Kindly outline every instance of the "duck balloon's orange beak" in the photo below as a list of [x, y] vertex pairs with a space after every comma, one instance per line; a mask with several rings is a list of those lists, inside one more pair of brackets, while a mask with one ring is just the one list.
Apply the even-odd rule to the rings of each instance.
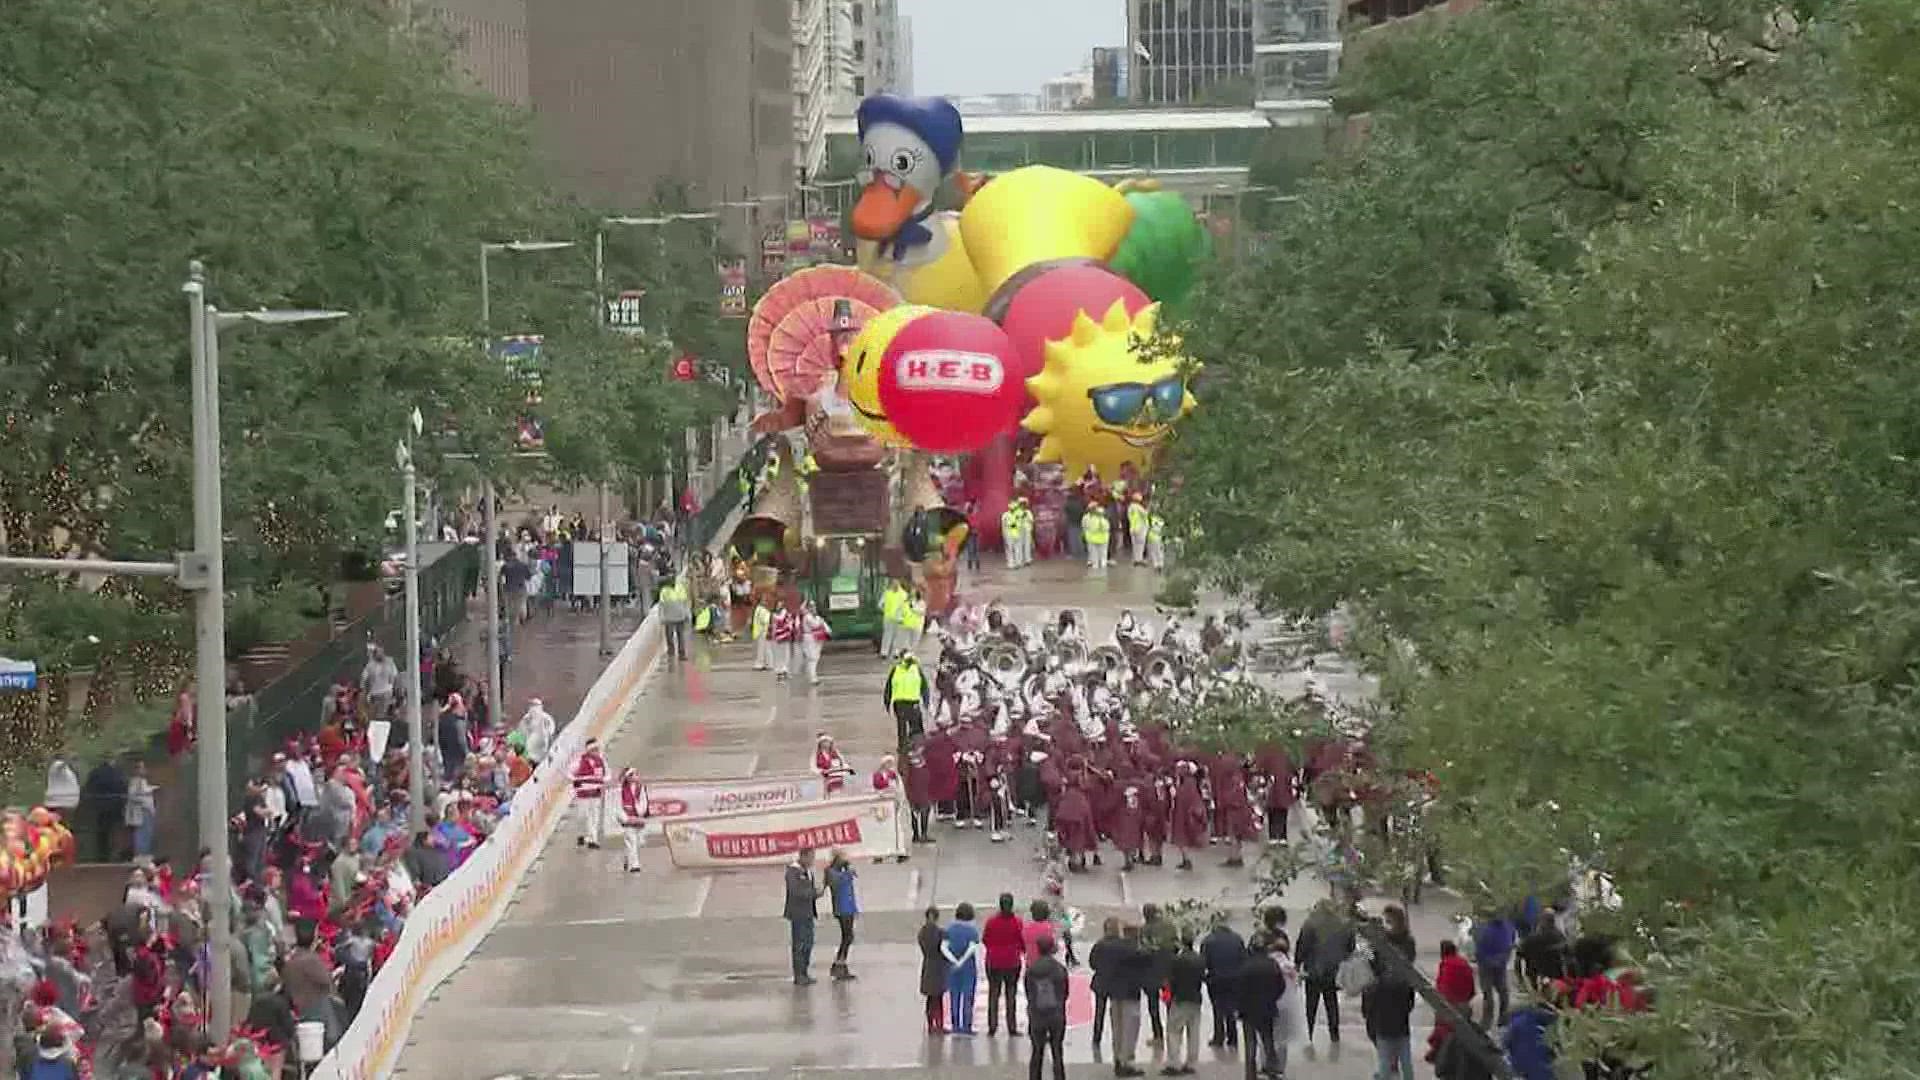
[[852, 212], [851, 223], [855, 235], [861, 239], [880, 241], [892, 239], [912, 219], [923, 197], [911, 184], [902, 184], [896, 187], [885, 179], [876, 178], [864, 190]]

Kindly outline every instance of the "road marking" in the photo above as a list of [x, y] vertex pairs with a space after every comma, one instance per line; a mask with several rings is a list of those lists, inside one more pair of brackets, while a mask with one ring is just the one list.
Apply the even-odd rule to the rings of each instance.
[[630, 1041], [625, 1053], [620, 1071], [621, 1075], [631, 1075], [633, 1071], [633, 1066], [637, 1051], [637, 1042]]
[[917, 905], [922, 883], [922, 870], [915, 868], [910, 871], [907, 898], [907, 906], [910, 911]]
[[697, 896], [693, 904], [693, 909], [690, 917], [697, 918], [703, 914], [705, 905], [709, 898], [714, 884], [714, 877], [710, 874], [700, 880], [697, 889]]
[[1121, 901], [1123, 906], [1132, 907], [1130, 892], [1130, 874], [1123, 870], [1118, 876], [1120, 889]]
[[773, 727], [777, 720], [779, 707], [777, 703], [769, 707], [766, 725], [769, 728]]

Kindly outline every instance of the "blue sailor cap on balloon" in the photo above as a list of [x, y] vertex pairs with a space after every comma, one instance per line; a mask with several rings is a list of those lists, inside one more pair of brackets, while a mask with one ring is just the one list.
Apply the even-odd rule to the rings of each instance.
[[915, 133], [932, 149], [943, 174], [951, 172], [957, 163], [963, 137], [963, 122], [958, 109], [944, 97], [909, 98], [892, 95], [877, 95], [863, 99], [856, 112], [857, 132], [863, 140], [872, 126], [884, 123], [897, 124]]

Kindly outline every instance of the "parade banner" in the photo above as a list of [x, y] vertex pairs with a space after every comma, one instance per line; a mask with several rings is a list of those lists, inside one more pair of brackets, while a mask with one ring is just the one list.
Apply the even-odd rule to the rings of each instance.
[[732, 779], [650, 779], [646, 782], [650, 816], [654, 818], [696, 817], [750, 810], [762, 810], [821, 800], [825, 797], [824, 783], [820, 776], [812, 773]]
[[670, 820], [664, 827], [670, 857], [677, 868], [704, 868], [776, 865], [789, 862], [800, 849], [812, 849], [823, 854], [836, 848], [854, 861], [895, 857], [906, 853], [900, 826], [901, 803], [886, 795], [839, 797], [775, 808]]

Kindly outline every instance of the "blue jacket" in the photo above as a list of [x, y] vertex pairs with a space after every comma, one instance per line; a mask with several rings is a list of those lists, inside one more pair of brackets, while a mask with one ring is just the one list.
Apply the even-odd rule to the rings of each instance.
[[857, 876], [851, 866], [837, 867], [830, 866], [826, 874], [831, 893], [833, 915], [838, 916], [850, 916], [859, 914], [860, 910], [857, 899], [855, 884]]
[[1550, 1036], [1555, 1017], [1552, 1011], [1536, 1006], [1515, 1011], [1509, 1022], [1506, 1037], [1509, 1064], [1517, 1080], [1555, 1080], [1554, 1059]]
[[1478, 966], [1484, 968], [1501, 968], [1507, 966], [1511, 959], [1516, 943], [1516, 932], [1513, 924], [1505, 918], [1496, 918], [1480, 923], [1476, 928], [1474, 934], [1475, 961]]
[[20, 1071], [20, 1076], [25, 1080], [77, 1080], [78, 1074], [76, 1067], [66, 1058], [50, 1059], [38, 1057]]

